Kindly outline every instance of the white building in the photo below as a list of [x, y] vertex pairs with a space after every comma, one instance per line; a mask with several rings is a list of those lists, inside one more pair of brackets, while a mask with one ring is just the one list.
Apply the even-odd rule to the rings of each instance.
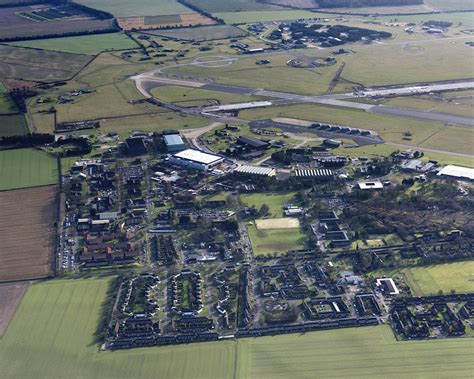
[[453, 177], [459, 179], [465, 179], [474, 180], [474, 169], [460, 166], [450, 165], [446, 165], [443, 169], [439, 171], [437, 175], [440, 176], [446, 176]]
[[193, 149], [187, 149], [182, 151], [171, 156], [170, 161], [175, 164], [189, 168], [201, 170], [208, 170], [222, 162], [224, 158], [216, 155], [205, 153], [201, 151]]

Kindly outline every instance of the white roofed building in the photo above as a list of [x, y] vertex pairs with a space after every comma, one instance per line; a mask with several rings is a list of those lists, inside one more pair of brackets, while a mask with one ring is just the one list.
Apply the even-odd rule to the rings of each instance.
[[474, 169], [460, 166], [451, 165], [447, 165], [437, 173], [438, 176], [446, 176], [453, 177], [459, 179], [465, 179], [474, 180]]
[[216, 155], [205, 153], [201, 151], [193, 149], [187, 149], [175, 154], [170, 158], [170, 162], [182, 166], [195, 169], [202, 170], [208, 170], [213, 167], [222, 162], [224, 158]]

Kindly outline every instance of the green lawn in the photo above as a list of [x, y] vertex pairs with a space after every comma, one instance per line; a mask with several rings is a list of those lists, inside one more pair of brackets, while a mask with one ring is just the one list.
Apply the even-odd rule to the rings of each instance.
[[138, 45], [131, 39], [122, 33], [108, 33], [106, 34], [101, 34], [81, 36], [35, 40], [16, 42], [10, 43], [10, 45], [43, 49], [64, 52], [80, 54], [88, 54], [93, 55], [103, 51], [107, 51], [133, 49], [138, 48]]
[[435, 294], [440, 290], [448, 294], [453, 288], [457, 292], [474, 292], [474, 260], [467, 262], [459, 262], [446, 264], [442, 264], [424, 267], [418, 267], [384, 272], [385, 275], [395, 275], [400, 274], [405, 278], [413, 293], [418, 296]]
[[295, 192], [289, 192], [287, 193], [264, 193], [244, 194], [240, 195], [241, 203], [249, 207], [254, 206], [258, 209], [264, 204], [268, 205], [271, 217], [275, 218], [284, 217], [283, 208], [285, 204], [295, 202]]
[[290, 228], [292, 229], [277, 229], [257, 230], [255, 226], [251, 224], [248, 228], [249, 237], [252, 245], [253, 251], [256, 256], [265, 254], [278, 252], [279, 253], [284, 253], [289, 250], [294, 250], [303, 249], [308, 238], [300, 229]]
[[301, 378], [334, 376], [335, 369], [340, 377], [380, 378], [382, 373], [384, 378], [416, 377], [438, 377], [469, 377], [474, 369], [474, 363], [471, 359], [474, 339], [450, 339], [435, 341], [418, 341], [396, 342], [388, 325], [355, 329], [345, 329], [251, 339], [182, 345], [159, 348], [148, 348], [111, 352], [100, 352], [93, 336], [99, 319], [100, 308], [104, 302], [110, 278], [101, 278], [56, 280], [37, 283], [30, 286], [5, 334], [0, 341], [0, 366], [2, 370], [1, 378], [115, 378], [204, 378]]
[[48, 154], [38, 150], [32, 149], [16, 149], [10, 150], [0, 151], [0, 190], [12, 189], [30, 187], [53, 184], [57, 183], [58, 179], [57, 162], [55, 158]]
[[[23, 114], [13, 114], [9, 115], [0, 115], [0, 137], [8, 136], [23, 135], [28, 133], [28, 126], [26, 122], [25, 118]], [[1, 107], [1, 99], [0, 100], [0, 109]], [[0, 99], [2, 95], [0, 94]]]

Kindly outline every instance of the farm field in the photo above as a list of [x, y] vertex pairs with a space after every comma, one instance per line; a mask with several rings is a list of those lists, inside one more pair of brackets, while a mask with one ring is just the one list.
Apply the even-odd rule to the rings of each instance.
[[136, 16], [159, 15], [172, 15], [192, 12], [190, 9], [173, 0], [162, 0], [158, 1], [152, 0], [136, 0], [132, 2], [125, 0], [77, 0], [77, 3], [111, 13], [116, 17]]
[[121, 17], [117, 19], [121, 28], [126, 30], [154, 29], [176, 27], [187, 27], [195, 25], [211, 25], [216, 24], [214, 20], [199, 13], [194, 12], [194, 13], [179, 14], [173, 15], [142, 16]]
[[54, 257], [56, 241], [56, 229], [54, 225], [57, 220], [58, 198], [58, 189], [56, 185], [28, 188], [0, 192], [0, 207], [2, 211], [0, 215], [0, 239], [2, 243], [2, 248], [0, 252], [0, 281], [36, 279], [51, 276], [54, 272]]
[[441, 290], [445, 293], [449, 293], [452, 289], [458, 292], [474, 292], [474, 261], [467, 261], [465, 262], [460, 262], [434, 265], [430, 266], [416, 267], [397, 270], [383, 271], [383, 275], [401, 275], [406, 281], [415, 296], [431, 295], [436, 294]]
[[0, 115], [0, 137], [9, 136], [19, 135], [23, 135], [28, 133], [28, 126], [26, 122], [25, 118], [23, 114], [13, 114], [11, 115]]
[[240, 195], [240, 199], [242, 203], [249, 207], [253, 206], [258, 210], [264, 204], [268, 205], [270, 214], [272, 218], [278, 218], [283, 217], [283, 208], [286, 204], [291, 203], [295, 201], [295, 192], [290, 192], [288, 193], [264, 193], [244, 194]]
[[0, 77], [5, 78], [13, 78], [31, 81], [51, 82], [54, 81], [66, 80], [74, 75], [92, 59], [90, 56], [34, 49], [0, 45]]
[[252, 225], [247, 228], [253, 251], [255, 256], [277, 253], [284, 253], [289, 250], [295, 250], [304, 249], [308, 238], [299, 228], [292, 228], [264, 229], [266, 230], [257, 229], [255, 225]]
[[[38, 21], [31, 18], [20, 16], [21, 13], [29, 13], [35, 10], [35, 6], [20, 6], [12, 7], [0, 8], [0, 40], [4, 41], [30, 38], [35, 37], [55, 36], [67, 33], [82, 33], [86, 34], [93, 30], [97, 32], [104, 31], [117, 30], [113, 19], [108, 19], [102, 20], [94, 18], [94, 16], [75, 11], [78, 16], [74, 18], [59, 19], [58, 18]], [[48, 4], [43, 4], [46, 9]]]
[[[421, 147], [425, 146], [425, 141], [437, 133], [442, 131], [449, 134], [449, 130], [460, 132], [462, 134], [450, 133], [450, 142], [441, 140], [431, 141], [437, 145], [436, 149], [440, 149], [450, 152], [472, 154], [472, 144], [468, 147], [473, 131], [469, 128], [450, 126], [446, 127], [441, 123], [394, 116], [376, 114], [354, 109], [347, 109], [316, 104], [302, 104], [304, 105], [281, 106], [242, 111], [238, 116], [244, 119], [253, 120], [281, 117], [286, 117], [323, 122], [372, 130], [377, 132], [385, 141]], [[411, 140], [404, 140], [402, 134], [409, 130], [412, 134]]]
[[8, 44], [13, 46], [26, 47], [71, 53], [94, 55], [103, 51], [108, 51], [132, 49], [138, 48], [138, 45], [131, 39], [122, 33], [109, 33], [105, 34], [101, 34], [69, 37], [35, 40], [16, 42]]
[[[333, 330], [280, 336], [175, 346], [163, 348], [148, 348], [111, 352], [99, 352], [94, 336], [111, 277], [71, 280], [56, 280], [30, 285], [9, 327], [0, 342], [0, 364], [3, 378], [70, 377], [72, 371], [76, 377], [100, 378], [117, 377], [151, 378], [159, 372], [162, 379], [187, 377], [224, 379], [229, 378], [328, 377], [336, 370], [345, 377], [378, 378], [383, 371], [386, 378], [398, 378], [409, 375], [413, 377], [443, 377], [447, 372], [454, 377], [468, 377], [474, 368], [470, 352], [474, 347], [474, 339], [449, 339], [434, 341], [396, 341], [389, 326]], [[344, 361], [339, 358], [342, 352], [345, 357]]]
[[272, 9], [280, 9], [279, 7], [268, 4], [254, 0], [238, 0], [228, 1], [206, 0], [188, 0], [190, 4], [191, 4], [201, 9], [211, 13], [220, 12], [233, 12], [250, 11]]
[[191, 41], [203, 41], [223, 39], [239, 37], [249, 35], [246, 31], [231, 25], [214, 25], [210, 26], [207, 26], [191, 28], [183, 28], [171, 30], [146, 31], [147, 34], [156, 35], [172, 38]]
[[14, 314], [16, 309], [24, 295], [28, 287], [28, 283], [22, 282], [24, 283], [14, 283], [0, 284], [0, 338], [2, 337], [8, 326]]
[[42, 186], [57, 183], [58, 179], [57, 163], [55, 158], [48, 154], [38, 150], [32, 149], [17, 149], [13, 150], [8, 150], [0, 151], [0, 191], [5, 190], [29, 187]]

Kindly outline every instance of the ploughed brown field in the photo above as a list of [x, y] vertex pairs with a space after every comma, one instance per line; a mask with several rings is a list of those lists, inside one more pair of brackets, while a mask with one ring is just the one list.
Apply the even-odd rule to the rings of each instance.
[[121, 17], [117, 19], [120, 26], [123, 30], [142, 29], [151, 29], [167, 27], [184, 27], [196, 25], [211, 25], [215, 24], [215, 21], [199, 13], [190, 13], [188, 14], [154, 16], [143, 16]]
[[0, 251], [0, 281], [26, 280], [52, 276], [54, 272], [54, 257], [56, 241], [56, 229], [54, 224], [57, 220], [58, 194], [58, 187], [54, 185], [39, 187], [5, 191], [0, 191], [0, 241], [2, 241]]
[[88, 55], [82, 55], [37, 49], [16, 47], [5, 45], [0, 45], [0, 77], [4, 78], [19, 79], [26, 81], [34, 81], [47, 82], [63, 80], [67, 80], [73, 76], [94, 58]]

